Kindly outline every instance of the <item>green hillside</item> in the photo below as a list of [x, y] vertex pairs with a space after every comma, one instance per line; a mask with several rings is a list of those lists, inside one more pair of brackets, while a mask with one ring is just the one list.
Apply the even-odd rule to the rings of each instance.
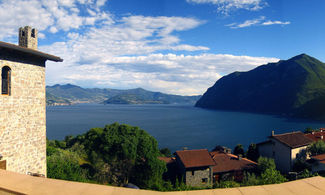
[[48, 92], [46, 92], [46, 104], [49, 105], [55, 105], [60, 104], [65, 105], [69, 105], [72, 103], [68, 100], [63, 98], [57, 97], [52, 94]]
[[51, 86], [46, 86], [47, 93], [52, 95], [58, 98], [65, 99], [73, 103], [93, 103], [116, 104], [193, 104], [202, 96], [183, 96], [166, 94], [158, 92], [153, 92], [140, 88], [124, 90], [112, 89], [87, 88], [83, 88], [78, 86], [69, 84], [65, 85], [57, 85]]
[[282, 60], [276, 63], [271, 63], [260, 66], [248, 72], [235, 72], [221, 78], [204, 94], [196, 104], [197, 107], [217, 109], [254, 112], [278, 114], [298, 117], [317, 118], [321, 118], [325, 113], [324, 111], [325, 105], [322, 100], [325, 100], [325, 64], [318, 60], [305, 54], [301, 54], [288, 60]]

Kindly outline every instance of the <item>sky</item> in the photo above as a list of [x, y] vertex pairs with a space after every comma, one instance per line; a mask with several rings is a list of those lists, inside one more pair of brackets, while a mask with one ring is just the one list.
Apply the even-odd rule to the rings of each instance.
[[27, 25], [37, 28], [39, 32], [39, 50], [64, 58], [62, 64], [48, 61], [46, 67], [46, 85], [69, 83], [89, 88], [103, 88], [128, 89], [140, 87], [148, 90], [181, 95], [197, 95], [202, 94], [220, 78], [235, 71], [248, 71], [260, 65], [287, 59], [303, 52], [325, 62], [325, 0], [320, 0], [0, 0], [0, 40], [6, 42], [17, 44], [18, 28]]

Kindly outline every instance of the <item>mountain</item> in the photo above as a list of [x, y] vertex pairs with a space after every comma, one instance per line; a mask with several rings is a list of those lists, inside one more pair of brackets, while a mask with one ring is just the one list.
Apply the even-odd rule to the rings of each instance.
[[71, 102], [69, 100], [55, 96], [52, 94], [48, 92], [46, 92], [46, 104], [49, 105], [71, 105]]
[[93, 103], [116, 104], [193, 104], [202, 96], [183, 96], [166, 94], [158, 92], [153, 92], [140, 88], [124, 90], [112, 89], [87, 88], [83, 88], [78, 86], [69, 84], [63, 85], [56, 84], [58, 85], [48, 86], [46, 87], [47, 95], [47, 99], [54, 97], [57, 99], [67, 100], [72, 103]]
[[248, 72], [235, 72], [221, 78], [211, 87], [206, 92], [197, 102], [195, 106], [204, 108], [252, 112], [279, 114], [289, 116], [311, 118], [317, 119], [324, 118], [325, 114], [325, 64], [318, 60], [305, 54], [301, 54], [290, 59], [264, 65], [258, 67]]
[[114, 96], [103, 102], [105, 104], [180, 104], [185, 103], [194, 105], [197, 100], [198, 100], [200, 96], [184, 96], [165, 94], [158, 92], [153, 92], [145, 90], [141, 88], [139, 88], [135, 89], [127, 90], [118, 95]]

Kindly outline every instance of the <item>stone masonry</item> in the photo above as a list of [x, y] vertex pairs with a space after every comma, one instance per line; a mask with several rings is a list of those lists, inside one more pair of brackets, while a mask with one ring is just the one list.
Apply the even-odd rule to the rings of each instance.
[[7, 162], [7, 170], [25, 174], [28, 172], [39, 173], [46, 175], [46, 121], [45, 88], [45, 67], [21, 63], [0, 59], [0, 71], [3, 66], [9, 66], [11, 69], [11, 95], [0, 95], [0, 153]]
[[[211, 186], [212, 182], [212, 175], [213, 175], [211, 167], [203, 167], [200, 169], [186, 170], [185, 175], [185, 183], [188, 185], [197, 187], [210, 186]], [[205, 182], [202, 180], [206, 179], [206, 181]]]

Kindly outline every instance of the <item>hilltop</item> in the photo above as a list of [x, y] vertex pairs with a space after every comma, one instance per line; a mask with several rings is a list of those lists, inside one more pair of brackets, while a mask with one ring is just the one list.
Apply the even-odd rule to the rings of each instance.
[[124, 90], [114, 89], [104, 88], [106, 89], [94, 88], [82, 88], [82, 87], [70, 84], [62, 85], [57, 84], [55, 85], [46, 87], [47, 95], [47, 102], [51, 102], [64, 101], [72, 103], [92, 103], [115, 104], [193, 104], [202, 96], [185, 96], [166, 94], [159, 92], [154, 92], [150, 91], [140, 88]]
[[209, 88], [196, 104], [195, 106], [204, 108], [228, 110], [251, 112], [268, 113], [299, 117], [318, 119], [324, 118], [325, 114], [325, 64], [317, 59], [305, 54], [302, 54], [287, 60], [280, 60], [279, 62], [262, 65], [254, 69], [247, 72], [235, 72], [225, 76], [218, 80], [213, 86]]

